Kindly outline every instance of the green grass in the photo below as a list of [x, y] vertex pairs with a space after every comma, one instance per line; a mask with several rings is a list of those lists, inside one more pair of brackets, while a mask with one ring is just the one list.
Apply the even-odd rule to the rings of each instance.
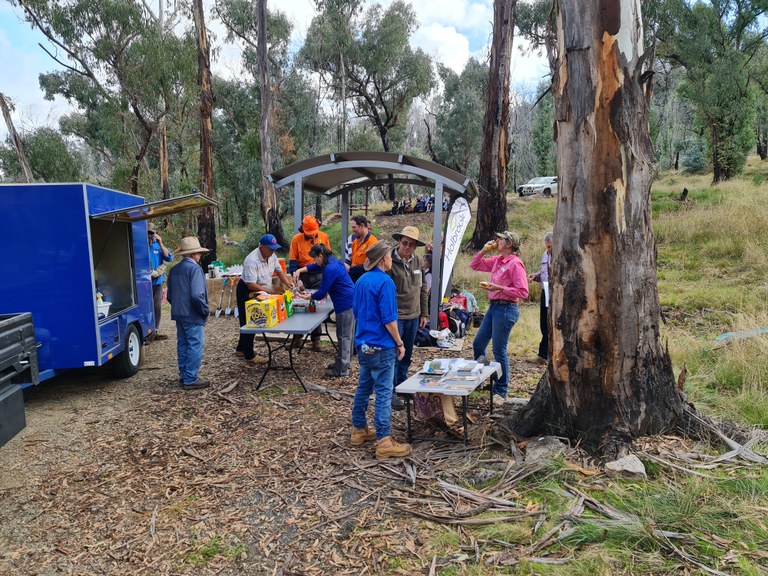
[[[546, 513], [546, 521], [537, 526], [535, 520], [513, 523], [501, 523], [458, 530], [445, 527], [436, 527], [424, 550], [426, 556], [450, 557], [476, 545], [482, 558], [494, 558], [503, 551], [521, 559], [518, 563], [504, 569], [491, 562], [458, 564], [444, 569], [441, 574], [473, 575], [512, 574], [594, 575], [599, 574], [678, 574], [686, 567], [689, 574], [705, 574], [691, 564], [685, 562], [670, 552], [668, 540], [705, 565], [732, 574], [763, 574], [768, 566], [762, 554], [768, 543], [764, 495], [768, 489], [768, 469], [755, 469], [743, 474], [708, 472], [719, 479], [713, 480], [678, 474], [674, 469], [647, 465], [653, 477], [645, 482], [609, 481], [599, 477], [587, 479], [570, 470], [546, 471], [517, 483], [522, 502], [538, 504]], [[522, 552], [557, 526], [576, 499], [563, 493], [563, 486], [575, 486], [598, 501], [624, 514], [626, 520], [612, 520], [587, 508], [579, 515], [580, 521], [572, 523], [572, 532], [529, 557]], [[565, 565], [546, 564], [535, 560], [549, 556], [571, 558]]]
[[233, 559], [237, 557], [243, 557], [247, 552], [247, 547], [243, 544], [236, 541], [228, 542], [220, 535], [214, 535], [206, 542], [200, 545], [194, 550], [188, 553], [186, 557], [186, 562], [192, 566], [203, 567], [209, 563], [212, 559], [218, 556], [228, 559]]

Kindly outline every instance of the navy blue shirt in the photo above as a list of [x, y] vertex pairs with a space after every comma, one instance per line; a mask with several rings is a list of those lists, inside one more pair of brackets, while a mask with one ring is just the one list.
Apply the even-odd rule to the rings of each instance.
[[385, 349], [394, 348], [396, 343], [384, 325], [398, 319], [395, 283], [384, 271], [377, 267], [360, 277], [354, 287], [353, 307], [356, 320], [355, 346], [359, 347], [364, 343], [370, 346]]
[[353, 299], [354, 285], [343, 263], [333, 256], [329, 256], [327, 263], [323, 268], [314, 263], [309, 264], [306, 268], [309, 273], [313, 273], [322, 272], [322, 280], [318, 289], [314, 292], [313, 297], [317, 300], [323, 300], [328, 294], [331, 298], [336, 312], [340, 313], [350, 309], [353, 305]]
[[201, 325], [205, 324], [209, 313], [207, 287], [205, 276], [200, 265], [191, 258], [186, 257], [171, 269], [168, 279], [167, 299], [171, 306], [171, 318], [175, 321], [181, 321]]

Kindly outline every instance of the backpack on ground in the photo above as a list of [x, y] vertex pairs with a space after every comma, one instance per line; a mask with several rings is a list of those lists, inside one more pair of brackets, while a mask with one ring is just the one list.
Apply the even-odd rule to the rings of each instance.
[[435, 347], [437, 343], [436, 339], [431, 336], [429, 326], [428, 324], [423, 328], [417, 329], [415, 341], [415, 345], [418, 347]]

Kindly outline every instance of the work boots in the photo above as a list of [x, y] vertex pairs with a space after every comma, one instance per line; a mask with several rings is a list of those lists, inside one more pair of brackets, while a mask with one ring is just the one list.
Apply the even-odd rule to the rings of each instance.
[[376, 438], [376, 432], [368, 426], [364, 428], [353, 428], [351, 436], [351, 441], [352, 445], [361, 445], [365, 442], [375, 440]]
[[401, 458], [407, 456], [411, 453], [411, 445], [406, 443], [398, 443], [391, 436], [387, 436], [377, 441], [376, 450], [376, 459], [380, 460], [390, 458]]

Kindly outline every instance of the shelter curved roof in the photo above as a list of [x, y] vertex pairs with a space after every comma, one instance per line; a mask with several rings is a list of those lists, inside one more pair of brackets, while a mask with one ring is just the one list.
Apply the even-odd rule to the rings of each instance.
[[442, 181], [443, 187], [468, 196], [470, 200], [477, 196], [477, 185], [470, 179], [456, 171], [431, 161], [413, 156], [390, 152], [368, 151], [352, 151], [340, 153], [333, 153], [314, 157], [296, 162], [273, 172], [269, 177], [277, 189], [300, 181], [302, 189], [332, 197], [347, 191], [370, 186], [385, 186], [392, 181], [434, 188], [436, 180]]

